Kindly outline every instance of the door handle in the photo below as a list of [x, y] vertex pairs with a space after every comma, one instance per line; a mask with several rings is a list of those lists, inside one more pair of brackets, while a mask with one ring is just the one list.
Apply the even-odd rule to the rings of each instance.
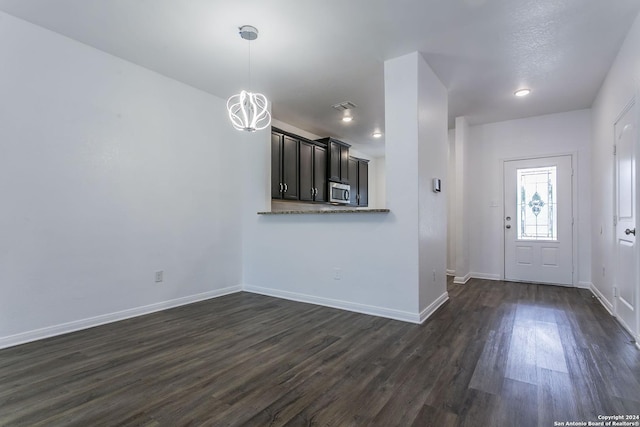
[[633, 229], [632, 230], [627, 228], [625, 231], [625, 234], [628, 235], [633, 234], [635, 237], [636, 233], [636, 229], [635, 228]]
[[505, 227], [506, 229], [510, 229], [511, 227], [510, 223], [509, 225], [508, 223]]

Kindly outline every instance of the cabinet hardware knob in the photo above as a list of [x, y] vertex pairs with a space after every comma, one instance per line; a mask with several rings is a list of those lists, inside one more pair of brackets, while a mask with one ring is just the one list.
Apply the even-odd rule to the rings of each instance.
[[632, 230], [627, 228], [625, 231], [625, 234], [628, 235], [633, 234], [635, 237], [636, 233], [636, 229], [635, 228], [633, 229]]
[[284, 187], [284, 192], [286, 193], [288, 190], [288, 186], [285, 182]]
[[279, 185], [280, 187], [280, 191], [282, 194], [283, 190], [283, 184], [281, 183]]

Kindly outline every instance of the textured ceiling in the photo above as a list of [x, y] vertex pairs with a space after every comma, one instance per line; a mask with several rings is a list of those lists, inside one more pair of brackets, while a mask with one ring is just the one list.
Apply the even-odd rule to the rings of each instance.
[[[57, 32], [226, 99], [248, 85], [248, 43], [237, 36], [237, 27], [246, 23], [258, 27], [261, 36], [252, 44], [252, 89], [265, 93], [272, 102], [273, 117], [316, 134], [338, 137], [373, 155], [383, 154], [384, 138], [375, 141], [370, 134], [377, 129], [384, 131], [383, 66], [385, 60], [419, 50], [449, 90], [450, 125], [456, 116], [467, 116], [471, 125], [590, 107], [612, 61], [640, 8], [639, 0], [325, 0], [319, 1], [261, 0], [0, 0], [0, 10]], [[331, 105], [348, 100], [358, 105], [352, 122], [345, 125]], [[514, 98], [513, 92], [524, 85], [534, 92], [527, 98]]]

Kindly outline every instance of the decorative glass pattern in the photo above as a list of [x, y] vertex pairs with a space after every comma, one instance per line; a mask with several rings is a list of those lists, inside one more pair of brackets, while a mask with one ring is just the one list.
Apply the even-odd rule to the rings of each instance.
[[518, 240], [557, 240], [557, 223], [556, 179], [556, 166], [549, 167], [517, 169], [518, 204], [517, 208]]

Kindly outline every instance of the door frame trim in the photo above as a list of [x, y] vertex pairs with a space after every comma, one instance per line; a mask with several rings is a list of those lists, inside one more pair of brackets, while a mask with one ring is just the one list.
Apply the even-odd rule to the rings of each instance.
[[[636, 261], [636, 276], [637, 280], [636, 285], [635, 306], [636, 312], [635, 327], [637, 332], [635, 337], [633, 334], [619, 318], [618, 313], [618, 300], [619, 296], [618, 285], [618, 277], [617, 262], [618, 258], [617, 231], [617, 224], [618, 220], [617, 215], [617, 159], [616, 155], [612, 155], [613, 171], [613, 186], [612, 205], [613, 209], [612, 216], [616, 218], [616, 224], [613, 228], [612, 238], [612, 242], [614, 250], [614, 256], [612, 264], [612, 289], [613, 293], [612, 300], [612, 304], [613, 316], [623, 328], [635, 339], [637, 348], [640, 348], [640, 243], [636, 242], [634, 249]], [[640, 89], [637, 89], [634, 94], [614, 120], [612, 127], [613, 145], [616, 146], [616, 125], [631, 108], [636, 104], [635, 122], [636, 120], [636, 140], [634, 145], [634, 149], [636, 158], [635, 169], [636, 192], [640, 187], [640, 177], [638, 165], [640, 158], [640, 110], [640, 106], [637, 102], [640, 97]], [[636, 196], [636, 224], [638, 224], [640, 211], [640, 197]], [[613, 154], [613, 146], [611, 151]]]
[[505, 280], [505, 229], [503, 225], [505, 213], [505, 205], [506, 197], [504, 189], [504, 170], [506, 162], [526, 160], [541, 159], [553, 157], [570, 156], [571, 160], [571, 166], [573, 171], [571, 187], [572, 193], [572, 216], [573, 220], [572, 227], [572, 286], [577, 287], [578, 281], [580, 262], [578, 255], [578, 233], [576, 232], [577, 226], [580, 222], [577, 202], [578, 196], [578, 173], [579, 157], [577, 151], [569, 151], [550, 154], [523, 156], [503, 158], [499, 159], [501, 198], [500, 222], [501, 226], [500, 252], [502, 255], [500, 258], [500, 280]]

